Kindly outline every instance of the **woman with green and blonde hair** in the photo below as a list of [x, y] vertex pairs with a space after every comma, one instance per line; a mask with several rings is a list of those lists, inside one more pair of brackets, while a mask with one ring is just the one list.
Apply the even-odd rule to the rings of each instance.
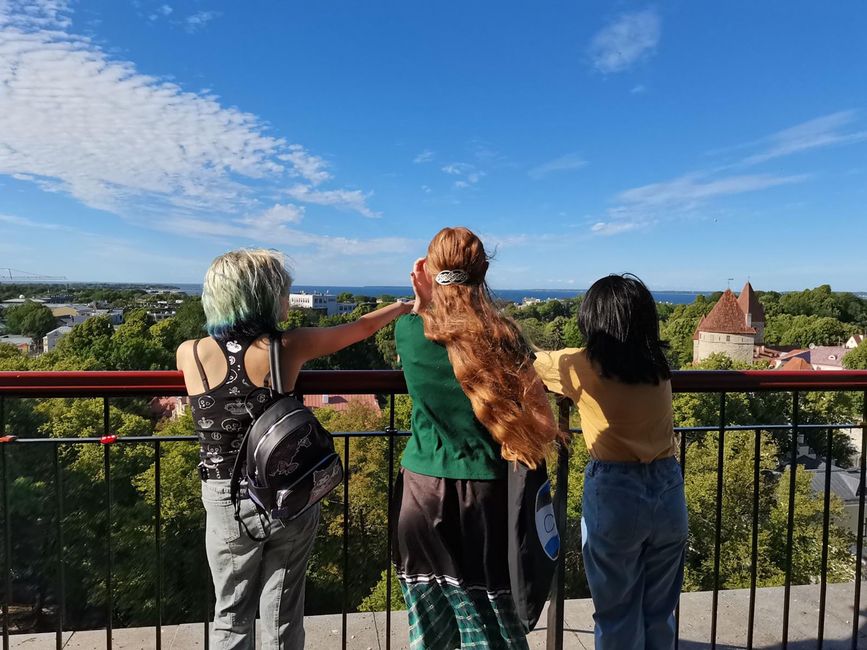
[[[256, 611], [261, 613], [261, 648], [299, 650], [304, 646], [303, 614], [306, 565], [313, 545], [319, 517], [318, 505], [291, 521], [261, 519], [250, 499], [242, 500], [240, 519], [260, 542], [241, 532], [230, 497], [230, 476], [242, 437], [254, 417], [246, 410], [247, 397], [266, 385], [269, 368], [269, 341], [271, 334], [279, 334], [283, 386], [292, 391], [303, 363], [335, 352], [367, 337], [411, 309], [412, 304], [394, 303], [365, 315], [350, 323], [326, 328], [304, 327], [280, 333], [278, 324], [287, 317], [291, 277], [285, 266], [285, 258], [275, 250], [245, 249], [228, 252], [215, 259], [206, 273], [202, 299], [209, 337], [184, 342], [177, 350], [177, 368], [183, 372], [201, 448], [199, 470], [202, 481], [202, 498], [206, 512], [206, 549], [216, 594], [215, 615], [210, 636], [213, 649], [252, 649]], [[255, 415], [257, 400], [251, 400]]]

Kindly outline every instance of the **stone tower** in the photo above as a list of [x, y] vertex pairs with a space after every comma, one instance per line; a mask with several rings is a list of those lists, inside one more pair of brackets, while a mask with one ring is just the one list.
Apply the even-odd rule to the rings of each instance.
[[737, 361], [752, 363], [757, 331], [754, 327], [747, 324], [747, 316], [740, 306], [738, 300], [730, 289], [727, 289], [710, 313], [701, 319], [693, 337], [694, 345], [693, 363], [700, 361], [715, 353], [722, 353]]

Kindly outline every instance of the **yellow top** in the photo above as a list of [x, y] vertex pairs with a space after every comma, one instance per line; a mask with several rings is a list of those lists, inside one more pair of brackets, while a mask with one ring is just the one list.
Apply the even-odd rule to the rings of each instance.
[[659, 384], [629, 384], [603, 377], [592, 365], [583, 348], [567, 348], [559, 351], [540, 351], [536, 353], [535, 368], [548, 389], [572, 399], [578, 407], [585, 441], [591, 457], [598, 460], [616, 462], [648, 462], [676, 455], [679, 443], [673, 429], [672, 394], [670, 380], [661, 380]]

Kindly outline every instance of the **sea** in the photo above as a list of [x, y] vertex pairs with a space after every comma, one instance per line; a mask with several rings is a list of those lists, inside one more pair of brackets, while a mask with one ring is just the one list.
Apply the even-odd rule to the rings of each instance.
[[[293, 285], [292, 292], [341, 294], [347, 292], [357, 295], [376, 297], [384, 295], [399, 297], [407, 297], [412, 296], [411, 286], [344, 286], [322, 285]], [[583, 294], [587, 290], [539, 289], [500, 289], [492, 288], [492, 293], [499, 299], [520, 304], [526, 299], [537, 299], [541, 300], [574, 298]], [[713, 292], [709, 291], [653, 291], [656, 301], [674, 304], [688, 304], [693, 302], [698, 295], [710, 296]], [[200, 295], [202, 290], [202, 284], [179, 284], [172, 287], [190, 295]], [[168, 285], [159, 285], [153, 288], [165, 289]]]

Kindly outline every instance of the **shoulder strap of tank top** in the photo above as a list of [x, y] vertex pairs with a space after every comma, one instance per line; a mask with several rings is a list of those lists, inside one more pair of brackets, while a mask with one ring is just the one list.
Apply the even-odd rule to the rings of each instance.
[[193, 345], [193, 356], [204, 387], [206, 392], [210, 392], [210, 386], [202, 363], [199, 357], [197, 350], [200, 340], [196, 339]]

